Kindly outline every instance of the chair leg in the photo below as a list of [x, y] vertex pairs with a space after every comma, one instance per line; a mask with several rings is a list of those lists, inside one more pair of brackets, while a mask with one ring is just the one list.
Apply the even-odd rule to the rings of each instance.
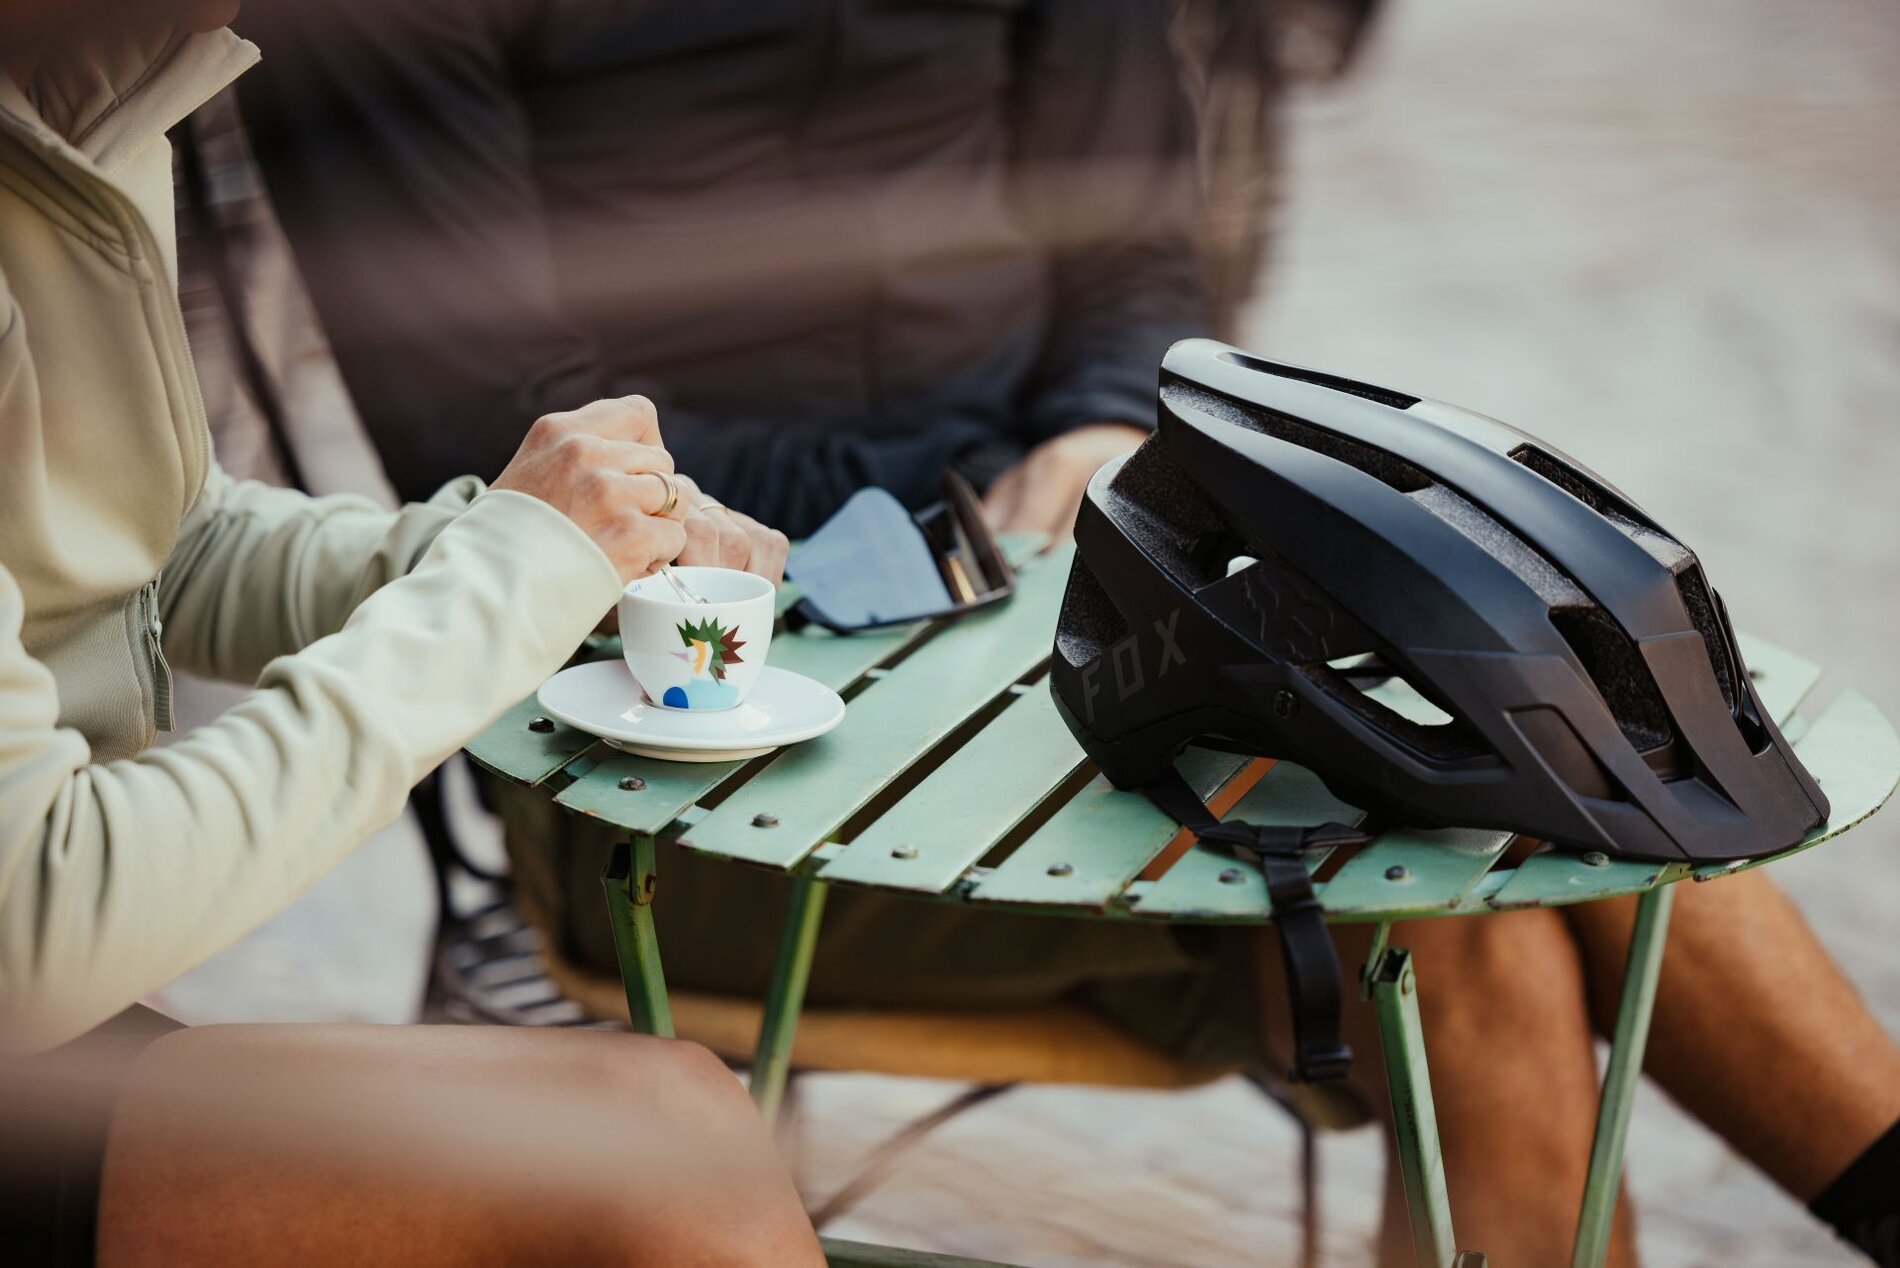
[[1262, 1077], [1250, 1074], [1246, 1077], [1261, 1093], [1294, 1120], [1300, 1130], [1300, 1170], [1302, 1194], [1300, 1268], [1318, 1268], [1321, 1220], [1319, 1208], [1318, 1157], [1319, 1130], [1302, 1112], [1298, 1104], [1281, 1089]]
[[966, 1112], [1010, 1090], [1015, 1084], [974, 1085], [938, 1109], [909, 1123], [876, 1148], [855, 1176], [809, 1215], [813, 1226], [820, 1230], [856, 1206], [886, 1179], [899, 1157], [938, 1128]]

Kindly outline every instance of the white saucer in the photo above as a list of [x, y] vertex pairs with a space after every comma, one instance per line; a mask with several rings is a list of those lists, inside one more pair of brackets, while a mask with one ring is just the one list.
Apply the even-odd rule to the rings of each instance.
[[766, 665], [746, 699], [734, 708], [715, 711], [687, 711], [662, 708], [649, 703], [623, 660], [618, 659], [571, 666], [546, 681], [537, 692], [540, 706], [550, 716], [632, 754], [668, 760], [710, 762], [747, 759], [830, 731], [845, 715], [845, 705], [836, 692], [805, 676]]

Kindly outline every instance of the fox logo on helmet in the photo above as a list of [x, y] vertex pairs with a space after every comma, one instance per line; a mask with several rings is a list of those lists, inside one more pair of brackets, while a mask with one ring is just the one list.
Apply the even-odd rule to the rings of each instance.
[[1097, 699], [1105, 688], [1104, 676], [1112, 677], [1117, 702], [1125, 702], [1152, 682], [1162, 679], [1177, 665], [1185, 665], [1187, 659], [1176, 638], [1181, 609], [1175, 608], [1166, 618], [1151, 621], [1157, 644], [1151, 674], [1144, 661], [1140, 631], [1133, 631], [1083, 667], [1080, 674], [1084, 710], [1088, 723], [1094, 725]]

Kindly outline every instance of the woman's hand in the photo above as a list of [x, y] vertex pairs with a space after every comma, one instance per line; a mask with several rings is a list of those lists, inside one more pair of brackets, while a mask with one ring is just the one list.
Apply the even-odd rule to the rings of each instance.
[[673, 460], [663, 446], [654, 407], [645, 397], [633, 396], [595, 402], [578, 410], [548, 415], [536, 421], [512, 460], [490, 487], [518, 491], [545, 501], [567, 516], [604, 552], [625, 582], [648, 575], [686, 550], [688, 537], [684, 521], [697, 488], [672, 475]]
[[781, 580], [789, 546], [787, 536], [721, 504], [702, 492], [689, 477], [675, 476], [682, 489], [682, 500], [690, 504], [684, 522], [687, 545], [676, 561], [682, 564], [720, 566], [753, 572], [777, 584]]

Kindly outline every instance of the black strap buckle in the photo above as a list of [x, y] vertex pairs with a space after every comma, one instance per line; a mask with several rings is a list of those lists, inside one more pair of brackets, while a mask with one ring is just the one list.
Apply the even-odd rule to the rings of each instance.
[[1296, 1052], [1295, 1063], [1290, 1073], [1291, 1081], [1301, 1083], [1318, 1083], [1342, 1080], [1350, 1073], [1353, 1057], [1352, 1048], [1342, 1043], [1331, 1047], [1312, 1045], [1302, 1047]]

